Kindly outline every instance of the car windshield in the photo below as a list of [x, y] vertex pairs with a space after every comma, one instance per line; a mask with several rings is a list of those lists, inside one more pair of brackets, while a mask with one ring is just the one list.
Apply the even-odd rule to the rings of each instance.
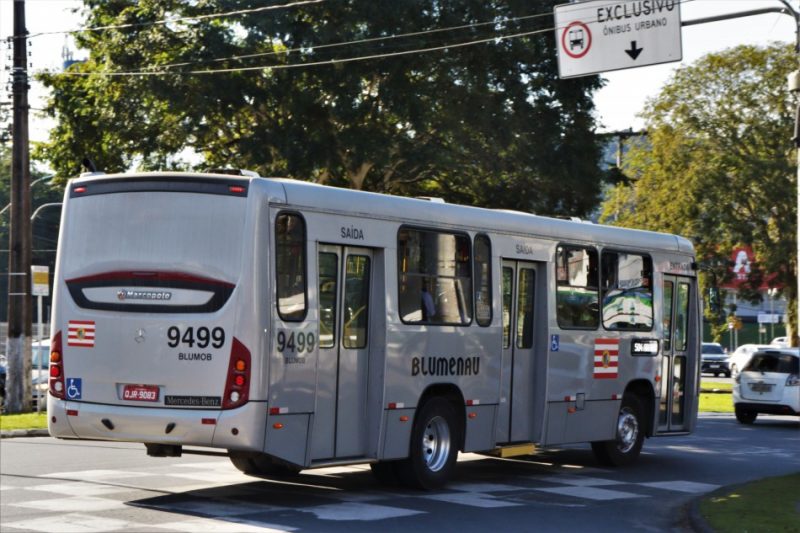
[[752, 371], [794, 374], [800, 373], [800, 358], [789, 354], [767, 353], [757, 353], [750, 362], [745, 369]]
[[38, 369], [40, 364], [42, 369], [49, 369], [49, 346], [32, 346], [32, 369]]
[[720, 355], [724, 355], [724, 350], [720, 345], [714, 344], [704, 344], [702, 347], [702, 354]]

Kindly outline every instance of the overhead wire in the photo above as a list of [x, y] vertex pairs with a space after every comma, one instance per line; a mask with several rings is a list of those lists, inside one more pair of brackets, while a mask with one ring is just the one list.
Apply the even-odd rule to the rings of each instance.
[[[283, 50], [240, 55], [204, 60], [200, 62], [207, 63], [218, 62], [286, 54], [296, 52], [301, 52], [309, 50], [319, 50], [361, 44], [428, 35], [444, 32], [475, 28], [491, 25], [495, 25], [551, 16], [553, 13], [541, 13], [537, 14], [517, 17], [511, 17], [484, 22], [441, 28], [432, 29], [393, 35], [360, 39], [338, 43], [321, 44]], [[199, 62], [185, 62], [161, 65], [162, 69], [195, 64]]]
[[[120, 29], [158, 25], [164, 25], [174, 23], [190, 21], [196, 21], [258, 13], [262, 12], [303, 6], [323, 3], [328, 0], [301, 0], [285, 4], [275, 5], [211, 14], [192, 16], [161, 19], [156, 21], [149, 21], [145, 22], [117, 24], [76, 29], [74, 30], [63, 30], [44, 32], [23, 36], [29, 39], [37, 37], [49, 35], [70, 34], [98, 31], [103, 31], [111, 29]], [[12, 36], [9, 39], [17, 38], [21, 36]]]
[[[221, 74], [235, 72], [244, 72], [264, 70], [281, 70], [342, 64], [440, 51], [452, 48], [460, 48], [493, 42], [499, 42], [553, 31], [559, 29], [555, 26], [531, 31], [505, 35], [497, 35], [486, 38], [463, 42], [391, 52], [289, 64], [275, 64], [251, 66], [243, 66], [214, 69], [168, 70], [173, 68], [215, 62], [229, 61], [274, 55], [283, 55], [293, 52], [308, 51], [418, 36], [498, 24], [548, 16], [553, 16], [553, 12], [548, 12], [518, 17], [508, 18], [445, 28], [439, 28], [390, 36], [386, 36], [282, 50], [217, 58], [188, 62], [160, 65], [156, 68], [128, 71], [98, 71], [88, 72], [66, 71], [55, 75], [75, 77], [104, 76], [111, 77], [141, 77]], [[317, 3], [325, 0], [310, 0], [279, 6], [266, 6], [271, 8], [292, 6], [307, 3]], [[605, 6], [615, 5], [617, 2], [610, 1], [606, 4], [595, 5], [590, 9], [593, 13]], [[677, 0], [674, 5], [687, 3], [695, 0]], [[214, 15], [227, 16], [234, 12]], [[141, 24], [154, 24], [154, 22]]]

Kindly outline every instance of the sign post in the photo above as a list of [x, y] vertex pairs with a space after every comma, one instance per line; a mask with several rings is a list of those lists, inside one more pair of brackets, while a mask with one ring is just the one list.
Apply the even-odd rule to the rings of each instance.
[[[36, 386], [37, 404], [37, 413], [41, 411], [42, 398], [41, 397], [41, 373], [44, 354], [42, 354], [43, 343], [42, 300], [43, 296], [49, 296], [49, 266], [31, 266], [32, 280], [32, 295], [37, 297], [38, 319], [38, 349], [34, 351], [37, 358], [37, 382]], [[47, 354], [48, 359], [49, 361], [49, 354]]]
[[592, 0], [555, 6], [555, 18], [559, 73], [561, 78], [576, 77], [629, 68], [678, 61], [682, 58], [680, 0]]

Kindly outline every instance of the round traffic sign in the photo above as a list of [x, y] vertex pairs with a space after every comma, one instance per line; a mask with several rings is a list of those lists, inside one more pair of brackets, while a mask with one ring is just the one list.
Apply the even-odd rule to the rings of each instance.
[[569, 57], [578, 59], [584, 56], [589, 52], [592, 42], [592, 37], [591, 32], [588, 26], [582, 22], [578, 21], [573, 21], [563, 30], [561, 38], [562, 49]]

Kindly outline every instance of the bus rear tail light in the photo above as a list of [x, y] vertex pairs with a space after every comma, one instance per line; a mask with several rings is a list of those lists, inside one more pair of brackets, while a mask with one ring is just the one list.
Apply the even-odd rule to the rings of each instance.
[[251, 356], [249, 350], [239, 341], [234, 336], [232, 344], [231, 354], [222, 404], [222, 409], [230, 409], [238, 407], [242, 405], [248, 401], [250, 384], [251, 370]]
[[786, 381], [785, 386], [789, 387], [796, 386], [800, 386], [800, 375], [796, 374], [792, 374], [788, 376]]
[[65, 399], [65, 385], [63, 365], [62, 336], [62, 332], [58, 331], [53, 337], [51, 341], [51, 347], [49, 371], [49, 393], [56, 398]]

